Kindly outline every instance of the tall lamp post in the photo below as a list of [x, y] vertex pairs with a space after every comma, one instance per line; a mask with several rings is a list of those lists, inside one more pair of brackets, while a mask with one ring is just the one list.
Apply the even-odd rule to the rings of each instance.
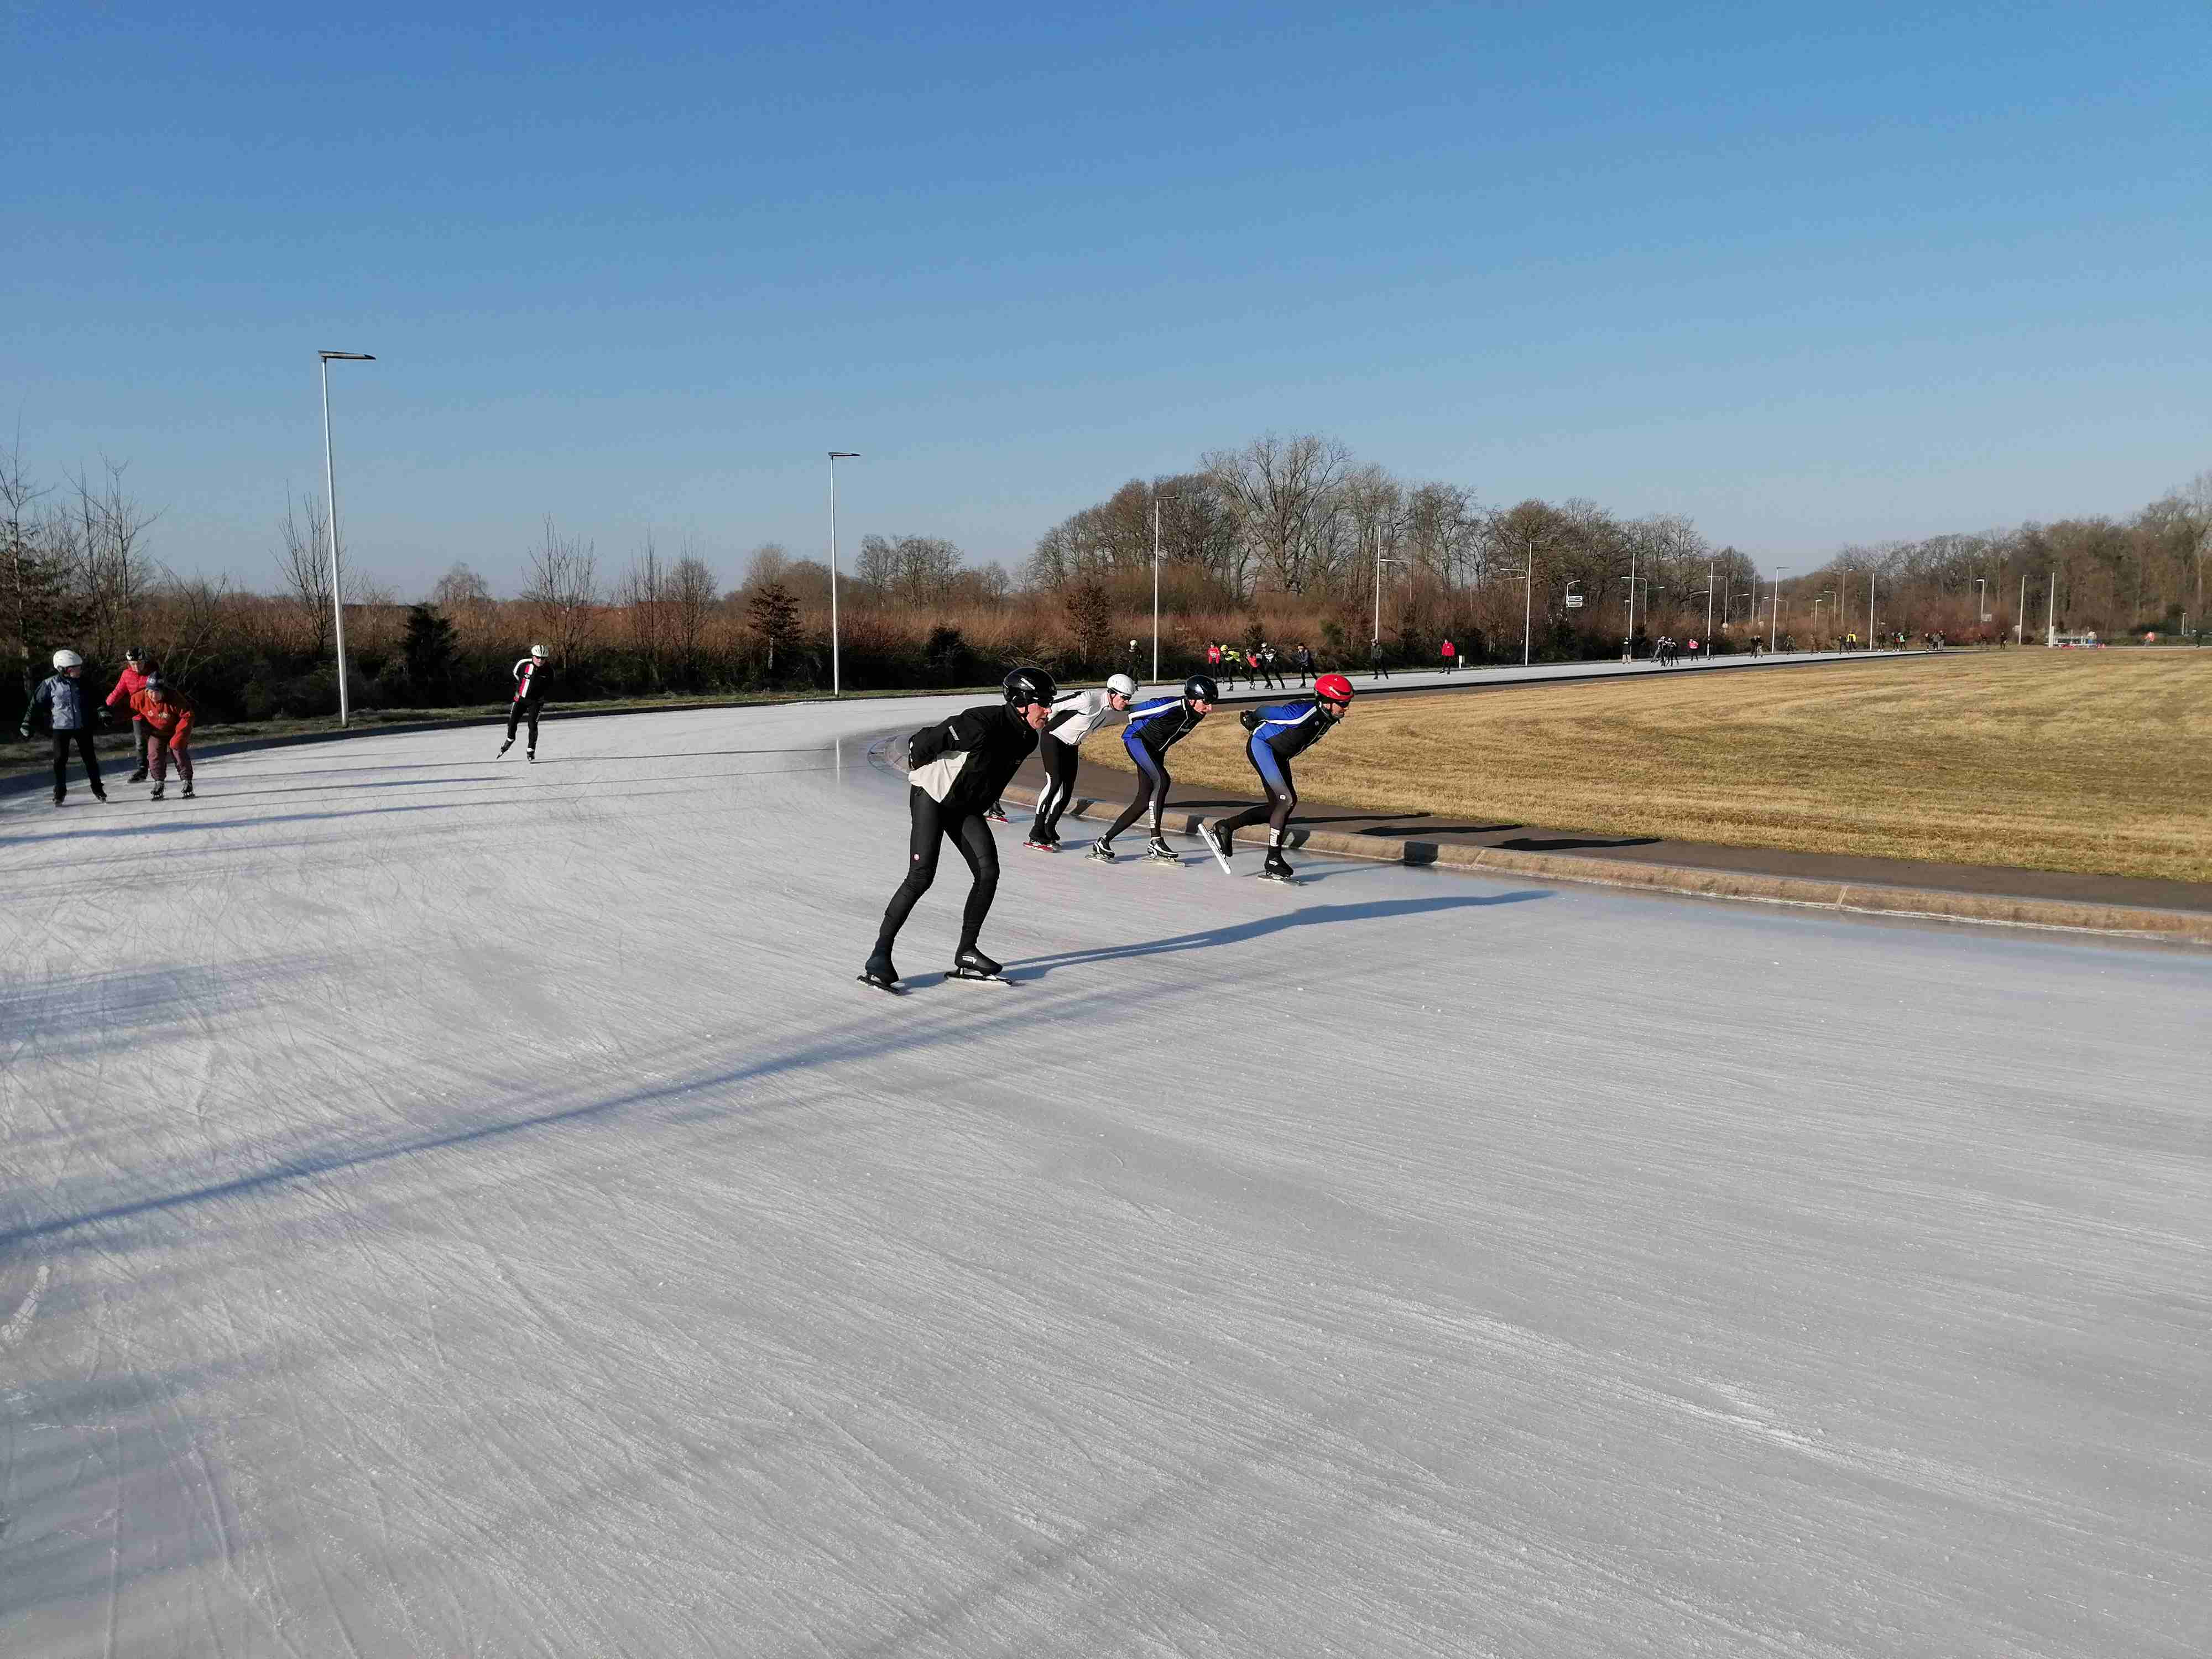
[[1161, 505], [1164, 501], [1182, 499], [1178, 495], [1154, 495], [1154, 547], [1152, 576], [1152, 678], [1155, 684], [1158, 683], [1160, 673], [1159, 586], [1162, 549]]
[[1643, 590], [1648, 619], [1650, 594], [1655, 592], [1664, 592], [1663, 588], [1653, 589], [1649, 579], [1631, 574], [1621, 579], [1629, 583], [1629, 634], [1624, 646], [1624, 660], [1632, 659], [1633, 623], [1638, 590], [1640, 585]]
[[1975, 579], [1978, 590], [1978, 627], [1987, 623], [1990, 619], [1986, 609], [1987, 579]]
[[319, 350], [323, 412], [325, 438], [326, 490], [337, 666], [342, 730], [349, 724], [349, 702], [343, 618], [343, 592], [338, 553], [338, 514], [336, 498], [328, 385], [328, 364], [333, 361], [374, 362], [373, 355], [340, 351]]
[[836, 517], [836, 459], [860, 458], [858, 452], [828, 452], [830, 471], [830, 561], [832, 612], [833, 696], [842, 696], [841, 653], [838, 605], [838, 556]]
[[1770, 618], [1770, 653], [1778, 649], [1778, 594], [1779, 575], [1778, 569], [1771, 580], [1771, 599]]
[[1869, 569], [1869, 625], [1866, 647], [1870, 651], [1875, 647], [1875, 573]]
[[1530, 666], [1533, 611], [1533, 577], [1534, 555], [1533, 535], [1527, 541], [1524, 570], [1524, 644], [1523, 667]]
[[1381, 583], [1383, 565], [1401, 565], [1407, 562], [1385, 558], [1382, 554], [1382, 526], [1378, 523], [1375, 528], [1376, 560], [1374, 623], [1370, 642], [1370, 653], [1379, 653]]

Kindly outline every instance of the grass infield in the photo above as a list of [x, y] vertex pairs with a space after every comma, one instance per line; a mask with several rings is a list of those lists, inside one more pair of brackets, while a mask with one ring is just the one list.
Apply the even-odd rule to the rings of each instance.
[[[1838, 665], [1376, 699], [1354, 707], [1344, 726], [1295, 763], [1301, 795], [1375, 809], [1726, 844], [2191, 881], [2212, 881], [2212, 653], [2023, 650]], [[1220, 710], [1172, 753], [1177, 781], [1257, 794], [1234, 709]], [[1127, 766], [1119, 744], [1090, 746], [1085, 760]]]

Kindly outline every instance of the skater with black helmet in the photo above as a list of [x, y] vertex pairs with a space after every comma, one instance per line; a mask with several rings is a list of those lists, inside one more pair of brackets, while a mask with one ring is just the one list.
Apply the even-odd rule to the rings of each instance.
[[[106, 706], [112, 708], [120, 706], [130, 708], [137, 695], [146, 685], [150, 672], [143, 652], [134, 647], [125, 653], [125, 665], [115, 685], [106, 699]], [[135, 769], [126, 781], [131, 784], [144, 781], [148, 775], [148, 743], [150, 732], [143, 720], [133, 717], [134, 751], [137, 757]]]
[[61, 807], [66, 797], [66, 769], [70, 746], [77, 748], [94, 798], [103, 802], [106, 799], [94, 743], [95, 720], [105, 712], [94, 706], [82, 681], [82, 659], [76, 651], [65, 648], [54, 652], [52, 661], [55, 672], [37, 687], [19, 725], [21, 737], [30, 738], [34, 718], [43, 711], [52, 738], [53, 805]]
[[1103, 689], [1066, 693], [1056, 698], [1039, 738], [1039, 751], [1045, 774], [1045, 785], [1039, 794], [1027, 847], [1054, 852], [1060, 846], [1057, 822], [1071, 801], [1081, 742], [1113, 714], [1126, 714], [1139, 693], [1137, 682], [1128, 675], [1118, 673], [1109, 677]]
[[1137, 769], [1139, 782], [1133, 799], [1103, 836], [1091, 848], [1090, 857], [1103, 862], [1113, 862], [1112, 840], [1149, 810], [1151, 831], [1146, 856], [1160, 863], [1180, 863], [1164, 839], [1162, 820], [1171, 781], [1164, 759], [1168, 750], [1197, 727], [1220, 696], [1218, 685], [1209, 676], [1195, 675], [1188, 679], [1180, 695], [1152, 698], [1130, 708], [1121, 739]]
[[1051, 675], [1039, 668], [1018, 668], [1006, 675], [1001, 704], [972, 707], [914, 734], [908, 744], [910, 859], [905, 877], [887, 906], [873, 951], [859, 977], [865, 982], [894, 993], [902, 989], [891, 953], [897, 935], [918, 899], [933, 884], [943, 841], [951, 841], [970, 869], [975, 881], [964, 908], [960, 938], [950, 978], [999, 979], [1001, 967], [978, 949], [977, 939], [994, 899], [1000, 873], [995, 845], [984, 816], [1037, 743], [1037, 734], [1050, 715], [1056, 688]]
[[1204, 828], [1206, 843], [1225, 871], [1230, 871], [1235, 832], [1264, 819], [1269, 823], [1268, 848], [1261, 872], [1263, 878], [1289, 883], [1294, 877], [1282, 853], [1283, 838], [1297, 799], [1289, 763], [1334, 728], [1347, 711], [1354, 693], [1350, 679], [1340, 673], [1328, 673], [1315, 681], [1315, 698], [1296, 700], [1245, 712], [1240, 718], [1250, 733], [1246, 755], [1261, 779], [1266, 801]]
[[550, 681], [547, 650], [541, 645], [532, 644], [527, 655], [517, 660], [511, 672], [516, 688], [511, 705], [506, 735], [495, 758], [503, 757], [514, 742], [519, 723], [527, 719], [528, 732], [526, 757], [534, 763], [540, 714]]

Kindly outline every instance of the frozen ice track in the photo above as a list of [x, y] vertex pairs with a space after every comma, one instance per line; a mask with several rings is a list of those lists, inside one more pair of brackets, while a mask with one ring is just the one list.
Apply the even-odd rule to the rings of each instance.
[[850, 981], [904, 857], [903, 804], [866, 763], [864, 737], [928, 712], [917, 702], [561, 723], [527, 769], [477, 731], [263, 752], [208, 765], [198, 800], [0, 810], [0, 1651], [33, 1653], [2193, 1654], [2203, 1647], [2212, 1176], [2193, 1038], [2212, 975], [2204, 957], [1830, 921], [1341, 865], [1294, 891], [1222, 878], [1194, 843], [1179, 872], [1018, 853], [985, 943], [1029, 982], [1018, 991], [940, 983], [965, 877], [951, 860], [900, 947], [917, 994], [895, 1002]]

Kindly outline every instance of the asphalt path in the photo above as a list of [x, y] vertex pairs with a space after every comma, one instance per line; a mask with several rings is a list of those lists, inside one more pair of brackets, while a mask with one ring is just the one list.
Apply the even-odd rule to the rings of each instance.
[[966, 875], [951, 857], [899, 945], [915, 993], [892, 999], [853, 981], [908, 852], [904, 791], [866, 741], [965, 698], [565, 721], [526, 768], [478, 728], [240, 755], [207, 770], [200, 799], [84, 811], [0, 804], [0, 1633], [21, 1654], [1426, 1654], [2200, 1655], [2212, 1534], [2212, 1352], [2203, 1342], [2212, 1188], [2200, 1031], [2212, 966], [2201, 957], [1316, 860], [1297, 889], [1225, 877], [1209, 861], [1105, 867], [1005, 848], [1006, 880], [985, 938], [1014, 986], [944, 981]]

